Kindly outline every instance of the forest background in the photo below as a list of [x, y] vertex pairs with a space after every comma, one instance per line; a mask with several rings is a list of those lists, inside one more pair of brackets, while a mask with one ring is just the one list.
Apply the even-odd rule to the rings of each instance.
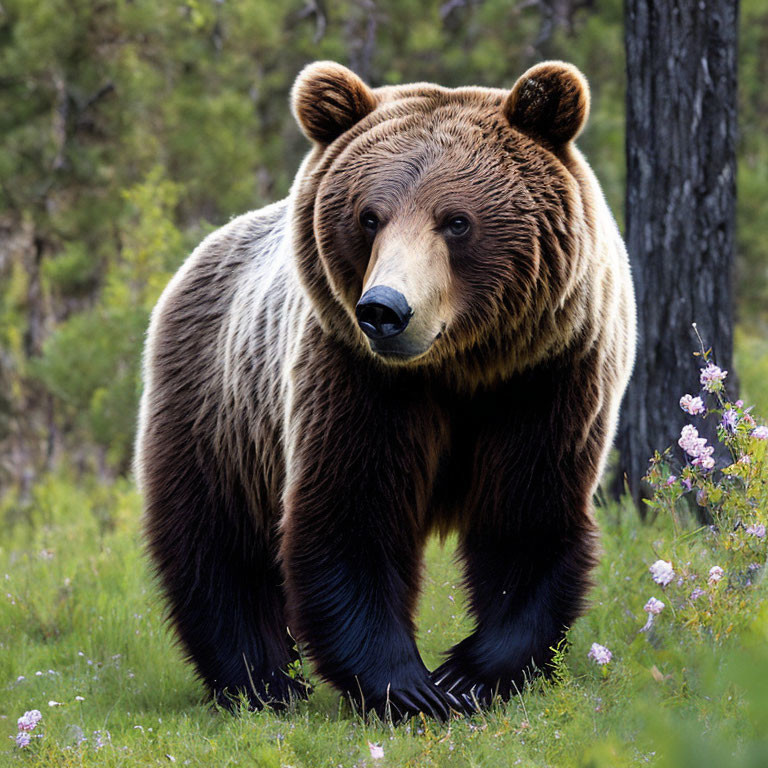
[[[140, 351], [151, 308], [171, 274], [203, 235], [238, 214], [284, 197], [307, 146], [290, 113], [287, 97], [294, 77], [306, 62], [327, 57], [349, 65], [372, 85], [427, 80], [450, 86], [473, 84], [509, 87], [528, 66], [547, 57], [572, 61], [587, 74], [593, 93], [592, 116], [579, 144], [596, 171], [621, 227], [624, 201], [624, 49], [621, 0], [566, 0], [510, 3], [506, 0], [351, 2], [182, 2], [65, 0], [6, 0], [0, 9], [0, 486], [25, 498], [41, 473], [60, 467], [112, 477], [129, 471], [140, 385]], [[738, 221], [735, 278], [738, 371], [744, 394], [765, 412], [768, 401], [768, 77], [768, 7], [760, 0], [742, 2], [739, 53]]]

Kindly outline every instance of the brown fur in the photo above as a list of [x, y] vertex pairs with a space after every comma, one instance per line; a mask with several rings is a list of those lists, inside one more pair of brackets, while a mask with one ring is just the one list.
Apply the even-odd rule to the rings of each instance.
[[[446, 89], [428, 83], [371, 90], [347, 69], [324, 61], [301, 73], [293, 90], [293, 111], [314, 147], [302, 165], [288, 200], [236, 219], [204, 241], [172, 281], [154, 312], [147, 348], [137, 467], [147, 506], [147, 537], [182, 641], [211, 689], [246, 690], [255, 706], [303, 694], [301, 686], [280, 672], [295, 655], [286, 627], [307, 646], [320, 674], [381, 712], [387, 699], [404, 715], [421, 710], [445, 717], [448, 707], [471, 708], [471, 691], [483, 703], [496, 691], [507, 697], [530, 664], [546, 665], [551, 647], [582, 609], [595, 550], [590, 500], [600, 476], [634, 355], [634, 304], [625, 250], [590, 168], [572, 143], [586, 119], [590, 97], [583, 77], [570, 64], [547, 62], [525, 73], [511, 92], [481, 88]], [[477, 629], [430, 678], [416, 650], [413, 625], [423, 544], [430, 531], [457, 529]], [[415, 312], [401, 343], [402, 357], [376, 354], [355, 322], [355, 303], [373, 285], [389, 285], [406, 295]], [[444, 223], [459, 213], [472, 220], [469, 236], [453, 238]], [[360, 230], [360, 215], [372, 209], [381, 223], [375, 237]]]

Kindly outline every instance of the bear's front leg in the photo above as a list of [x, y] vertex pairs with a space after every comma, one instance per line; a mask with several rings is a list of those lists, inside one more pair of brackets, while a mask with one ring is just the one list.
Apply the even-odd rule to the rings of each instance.
[[590, 421], [580, 420], [576, 407], [587, 408], [591, 405], [583, 395], [578, 402], [564, 390], [565, 377], [553, 377], [548, 380], [536, 380], [503, 401], [492, 399], [473, 414], [473, 423], [478, 427], [471, 487], [460, 537], [459, 555], [463, 563], [476, 630], [450, 650], [447, 661], [432, 673], [432, 679], [446, 692], [458, 697], [469, 707], [488, 705], [496, 695], [505, 700], [522, 688], [526, 676], [538, 671], [547, 672], [556, 646], [583, 609], [596, 557], [596, 530], [591, 513], [591, 498], [606, 442], [605, 412], [596, 407]]
[[432, 678], [443, 690], [460, 699], [469, 708], [489, 705], [496, 695], [506, 700], [523, 688], [525, 677], [538, 671], [546, 674], [555, 648], [582, 609], [584, 597], [589, 584], [588, 573], [593, 564], [592, 531], [587, 527], [566, 533], [559, 528], [524, 526], [514, 534], [502, 535], [497, 531], [475, 529], [462, 539], [460, 553], [464, 562], [467, 581], [471, 586], [471, 610], [476, 619], [476, 631], [452, 648], [447, 661], [432, 673]]
[[305, 643], [320, 675], [353, 698], [360, 706], [384, 716], [388, 706], [395, 720], [423, 712], [445, 720], [455, 699], [443, 692], [431, 681], [415, 644], [413, 617], [417, 598], [424, 538], [424, 509], [437, 462], [436, 441], [440, 440], [440, 428], [428, 410], [415, 402], [416, 394], [384, 380], [385, 375], [365, 377], [365, 371], [325, 377], [319, 372], [299, 379], [292, 414], [291, 441], [282, 541], [282, 557], [292, 633]]

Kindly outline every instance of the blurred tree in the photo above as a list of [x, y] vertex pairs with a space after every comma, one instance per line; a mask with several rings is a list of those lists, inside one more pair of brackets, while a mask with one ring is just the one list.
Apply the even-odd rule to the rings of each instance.
[[768, 6], [764, 0], [742, 0], [739, 45], [739, 147], [737, 225], [738, 258], [737, 262], [738, 320], [756, 341], [762, 340], [762, 355], [768, 351], [768, 241], [766, 230], [768, 223], [768, 88], [764, 87], [768, 80]]
[[691, 325], [696, 322], [702, 338], [713, 348], [720, 367], [731, 368], [733, 343], [732, 272], [735, 227], [737, 50], [738, 1], [732, 0], [702, 0], [685, 4], [674, 0], [626, 0], [627, 98], [627, 167], [626, 240], [632, 264], [638, 304], [638, 355], [633, 378], [626, 397], [618, 439], [619, 469], [615, 491], [623, 492], [625, 482], [636, 501], [643, 495], [642, 479], [654, 450], [667, 446], [686, 420], [685, 414], [674, 406], [691, 382], [692, 352], [700, 345]]

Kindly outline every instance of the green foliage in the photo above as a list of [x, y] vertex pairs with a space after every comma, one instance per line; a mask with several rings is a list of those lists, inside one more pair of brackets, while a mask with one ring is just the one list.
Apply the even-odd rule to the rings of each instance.
[[[0, 764], [124, 766], [171, 762], [194, 765], [337, 766], [577, 766], [603, 768], [640, 765], [718, 767], [726, 759], [733, 768], [761, 766], [768, 743], [768, 596], [761, 566], [748, 585], [742, 577], [743, 561], [766, 559], [766, 540], [752, 536], [747, 559], [724, 524], [717, 533], [661, 510], [652, 524], [642, 524], [630, 506], [598, 509], [604, 549], [589, 610], [569, 634], [569, 647], [559, 649], [553, 682], [535, 681], [509, 704], [496, 704], [489, 712], [442, 726], [426, 719], [393, 728], [385, 723], [362, 721], [337, 694], [309, 673], [316, 688], [310, 699], [281, 714], [241, 712], [237, 717], [212, 709], [164, 623], [162, 607], [139, 541], [140, 497], [127, 481], [109, 485], [59, 474], [44, 477], [27, 501], [8, 497], [0, 511], [5, 533], [0, 546], [0, 573], [5, 574], [0, 614], [0, 752]], [[433, 541], [428, 548], [426, 581], [419, 612], [420, 648], [429, 667], [438, 664], [441, 652], [470, 629], [451, 539], [443, 546]], [[44, 717], [35, 732], [44, 735], [22, 750], [6, 737], [16, 734], [16, 719], [29, 709], [39, 709]], [[676, 577], [666, 588], [654, 583], [647, 569], [659, 557], [673, 564]], [[610, 663], [601, 668], [586, 656], [593, 641], [607, 645], [614, 654]], [[652, 594], [667, 605], [645, 632], [643, 606]], [[725, 569], [720, 582], [707, 584], [707, 573], [714, 563]], [[384, 760], [372, 760], [369, 744], [383, 746]], [[698, 586], [705, 593], [692, 601], [689, 593]]]
[[[103, 284], [96, 305], [71, 315], [60, 323], [44, 343], [40, 355], [32, 361], [31, 372], [58, 401], [61, 422], [68, 427], [79, 427], [99, 445], [109, 450], [107, 456], [116, 467], [124, 467], [131, 450], [140, 390], [140, 355], [150, 311], [165, 284], [183, 256], [186, 248], [184, 238], [173, 222], [173, 214], [178, 201], [178, 186], [163, 177], [163, 170], [158, 166], [151, 170], [146, 179], [133, 185], [122, 193], [126, 203], [121, 221], [116, 222], [122, 247], [102, 275]], [[71, 258], [66, 250], [63, 255], [51, 260], [45, 274], [58, 289], [64, 292], [82, 277], [83, 261], [76, 252]]]
[[768, 95], [763, 85], [768, 75], [768, 13], [762, 0], [743, 0], [741, 8], [739, 76], [740, 144], [738, 155], [738, 185], [737, 236], [738, 240], [737, 281], [740, 320], [764, 337], [768, 323], [768, 260], [766, 256], [766, 237], [764, 229], [768, 218], [768, 145], [766, 129], [768, 125]]
[[98, 279], [100, 265], [90, 256], [83, 242], [74, 242], [65, 244], [60, 253], [46, 261], [42, 266], [42, 274], [53, 293], [69, 296], [86, 295], [93, 290]]
[[737, 328], [736, 339], [736, 368], [740, 377], [740, 391], [745, 402], [755, 403], [759, 412], [764, 413], [768, 412], [768, 338], [764, 335], [752, 332], [745, 327]]

